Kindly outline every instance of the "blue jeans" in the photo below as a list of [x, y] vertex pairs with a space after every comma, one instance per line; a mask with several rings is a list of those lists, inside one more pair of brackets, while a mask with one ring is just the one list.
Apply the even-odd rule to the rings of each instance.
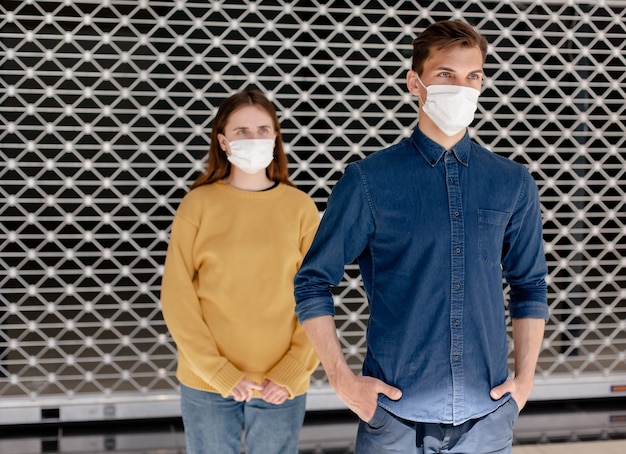
[[243, 432], [247, 454], [297, 454], [299, 434], [305, 417], [306, 395], [298, 396], [280, 405], [270, 404], [261, 399], [255, 398], [248, 402], [237, 402], [232, 397], [224, 398], [219, 394], [194, 389], [181, 385], [181, 408], [185, 434], [187, 454], [240, 454]]
[[418, 423], [398, 418], [379, 406], [369, 424], [360, 420], [355, 450], [355, 454], [377, 454], [381, 453], [424, 454], [440, 453], [471, 454], [508, 454], [512, 452], [513, 425], [518, 416], [518, 406], [512, 398], [491, 413], [477, 419], [470, 420], [460, 425], [428, 423]]

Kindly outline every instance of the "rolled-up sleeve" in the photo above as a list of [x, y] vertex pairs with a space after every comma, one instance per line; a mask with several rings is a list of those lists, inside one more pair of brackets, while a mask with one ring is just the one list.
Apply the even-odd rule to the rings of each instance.
[[502, 261], [506, 280], [510, 286], [510, 294], [509, 313], [512, 318], [540, 318], [547, 320], [549, 316], [549, 308], [547, 302], [547, 288], [545, 279], [547, 268], [543, 247], [541, 211], [538, 190], [534, 181], [528, 172], [524, 170], [524, 181], [517, 204], [510, 221], [505, 235], [504, 252]]

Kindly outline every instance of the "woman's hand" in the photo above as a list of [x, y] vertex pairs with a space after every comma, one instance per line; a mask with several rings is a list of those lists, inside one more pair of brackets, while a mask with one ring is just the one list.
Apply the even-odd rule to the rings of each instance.
[[232, 389], [232, 394], [235, 401], [244, 402], [248, 402], [253, 396], [255, 390], [261, 391], [265, 388], [258, 384], [245, 379], [243, 379]]
[[287, 389], [267, 379], [263, 382], [263, 387], [261, 391], [261, 396], [266, 402], [274, 404], [279, 405], [285, 402], [289, 395], [289, 393]]

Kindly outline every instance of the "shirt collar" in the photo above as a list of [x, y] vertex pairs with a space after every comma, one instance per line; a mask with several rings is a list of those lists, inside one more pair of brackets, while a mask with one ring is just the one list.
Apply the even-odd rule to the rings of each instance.
[[[429, 138], [417, 127], [416, 127], [411, 137], [411, 141], [426, 161], [431, 167], [434, 167], [444, 155], [447, 150], [446, 149]], [[452, 153], [461, 164], [468, 166], [470, 150], [471, 150], [471, 140], [467, 131], [460, 141], [451, 148]]]

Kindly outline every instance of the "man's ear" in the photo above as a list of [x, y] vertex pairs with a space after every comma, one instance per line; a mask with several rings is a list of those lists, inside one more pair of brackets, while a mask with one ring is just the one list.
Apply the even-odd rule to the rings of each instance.
[[408, 91], [413, 95], [421, 99], [420, 92], [420, 88], [421, 86], [417, 78], [417, 73], [413, 70], [409, 70], [407, 73], [406, 78]]

